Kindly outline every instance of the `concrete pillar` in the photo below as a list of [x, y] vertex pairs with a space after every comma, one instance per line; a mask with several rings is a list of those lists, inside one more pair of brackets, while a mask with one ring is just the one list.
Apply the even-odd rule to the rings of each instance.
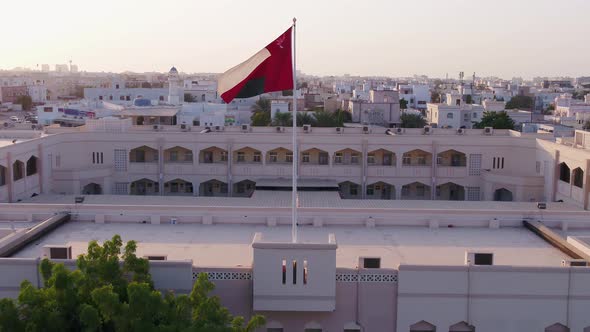
[[437, 167], [437, 148], [436, 143], [433, 139], [432, 144], [432, 152], [431, 173], [432, 171], [431, 178], [431, 200], [436, 200], [436, 191], [437, 181], [436, 177]]
[[157, 174], [158, 184], [159, 194], [160, 196], [164, 195], [164, 171], [165, 173], [164, 164], [164, 152], [163, 154], [165, 140], [163, 139], [165, 138], [160, 138], [157, 140], [158, 156], [158, 176]]
[[232, 197], [233, 195], [233, 145], [233, 141], [231, 138], [228, 142], [227, 147], [227, 175], [228, 197]]
[[401, 200], [402, 198], [402, 185], [396, 185], [395, 188], [395, 199], [397, 200]]
[[13, 175], [12, 154], [11, 152], [7, 152], [6, 157], [7, 162], [6, 169], [7, 167], [6, 175], [7, 179], [6, 180], [7, 193], [8, 197], [8, 202], [11, 203], [13, 202]]
[[586, 161], [586, 165], [584, 173], [583, 192], [584, 196], [583, 199], [583, 206], [585, 210], [589, 210], [590, 208], [590, 201], [589, 203], [590, 197], [590, 159], [589, 159], [587, 160]]
[[554, 174], [552, 183], [552, 187], [553, 187], [551, 191], [552, 193], [551, 197], [551, 201], [556, 201], [557, 185], [559, 177], [559, 168], [558, 166], [560, 162], [560, 152], [559, 150], [555, 150], [554, 159]]
[[43, 149], [42, 144], [38, 144], [38, 150], [37, 169], [39, 185], [39, 193], [43, 193], [44, 191], [43, 181], [44, 177], [43, 166], [43, 157], [44, 159], [43, 153]]

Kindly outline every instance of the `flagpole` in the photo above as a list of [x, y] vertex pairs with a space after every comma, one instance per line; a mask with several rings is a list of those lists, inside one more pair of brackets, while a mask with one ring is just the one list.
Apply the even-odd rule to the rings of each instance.
[[293, 70], [293, 90], [292, 135], [293, 156], [292, 163], [292, 242], [296, 244], [298, 240], [297, 227], [297, 205], [298, 201], [297, 194], [297, 173], [298, 161], [297, 132], [297, 126], [296, 122], [297, 116], [297, 102], [296, 93], [297, 89], [296, 72], [296, 18], [293, 18], [293, 34], [292, 38], [293, 44], [292, 50]]

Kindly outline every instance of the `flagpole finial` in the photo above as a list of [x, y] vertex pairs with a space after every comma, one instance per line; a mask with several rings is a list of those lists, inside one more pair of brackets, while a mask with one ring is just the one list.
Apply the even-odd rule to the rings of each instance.
[[294, 26], [295, 25], [297, 20], [294, 16], [293, 21]]

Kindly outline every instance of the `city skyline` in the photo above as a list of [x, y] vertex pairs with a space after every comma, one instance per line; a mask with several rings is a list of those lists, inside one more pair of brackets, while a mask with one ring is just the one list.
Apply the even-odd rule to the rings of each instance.
[[480, 76], [521, 77], [530, 78], [540, 76], [582, 76], [590, 74], [583, 71], [590, 56], [590, 44], [576, 37], [576, 31], [589, 31], [590, 25], [582, 16], [590, 10], [590, 2], [579, 0], [568, 1], [568, 11], [555, 10], [555, 3], [549, 0], [512, 2], [505, 0], [496, 1], [494, 8], [487, 4], [453, 0], [442, 3], [432, 0], [409, 2], [373, 0], [360, 5], [351, 1], [342, 1], [337, 4], [300, 1], [295, 5], [264, 0], [245, 3], [230, 3], [226, 1], [199, 3], [181, 0], [170, 3], [128, 1], [124, 3], [105, 1], [100, 4], [84, 5], [68, 0], [60, 0], [50, 3], [34, 3], [35, 11], [30, 11], [29, 4], [8, 2], [6, 12], [31, 12], [24, 25], [19, 15], [8, 15], [4, 23], [18, 28], [16, 33], [8, 34], [1, 67], [7, 69], [18, 67], [36, 68], [37, 64], [67, 63], [70, 59], [85, 71], [140, 72], [165, 72], [173, 65], [183, 72], [222, 72], [247, 58], [289, 27], [293, 15], [298, 18], [297, 44], [298, 70], [318, 76], [347, 74], [365, 76], [399, 76], [426, 75], [434, 77], [454, 77], [462, 70], [469, 76], [474, 71]]

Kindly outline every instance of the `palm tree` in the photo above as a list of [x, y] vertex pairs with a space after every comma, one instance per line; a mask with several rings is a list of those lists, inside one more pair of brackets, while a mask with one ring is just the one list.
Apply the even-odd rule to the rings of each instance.
[[277, 126], [291, 126], [292, 124], [292, 117], [291, 113], [287, 112], [277, 112], [273, 120], [272, 125]]
[[314, 117], [307, 112], [302, 112], [297, 114], [297, 126], [302, 126], [306, 124], [315, 125], [316, 121]]
[[269, 112], [270, 114], [271, 108], [271, 101], [268, 99], [264, 98], [260, 98], [251, 108], [254, 113], [263, 112]]
[[321, 127], [334, 127], [337, 125], [336, 120], [333, 114], [329, 112], [323, 111], [325, 110], [319, 110], [321, 111], [317, 111], [313, 114], [316, 121], [316, 126]]

